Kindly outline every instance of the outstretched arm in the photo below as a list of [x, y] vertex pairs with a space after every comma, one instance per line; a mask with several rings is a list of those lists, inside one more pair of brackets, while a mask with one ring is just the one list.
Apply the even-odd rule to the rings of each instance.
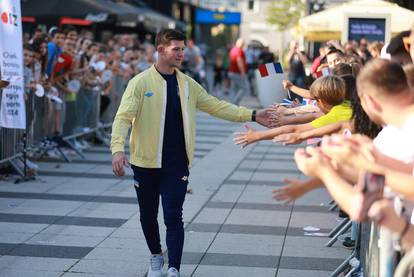
[[312, 98], [310, 94], [310, 91], [306, 89], [302, 88], [299, 87], [295, 85], [291, 82], [287, 80], [284, 80], [283, 82], [283, 86], [285, 90], [290, 90], [300, 96], [306, 98]]
[[243, 148], [252, 143], [263, 140], [270, 140], [279, 135], [287, 133], [298, 132], [302, 132], [313, 129], [312, 124], [306, 123], [308, 124], [294, 125], [288, 125], [277, 128], [267, 130], [263, 131], [256, 131], [248, 125], [246, 125], [247, 132], [239, 132], [235, 133], [236, 137], [233, 139], [236, 145], [240, 145]]
[[291, 203], [305, 194], [310, 191], [324, 186], [322, 181], [316, 178], [312, 178], [307, 180], [287, 179], [283, 179], [283, 182], [286, 183], [286, 186], [276, 189], [272, 190], [272, 196], [275, 200], [279, 201], [283, 201], [286, 203]]
[[299, 133], [291, 133], [280, 135], [274, 137], [273, 141], [281, 143], [284, 145], [297, 144], [311, 138], [320, 137], [334, 133], [340, 132], [342, 130], [352, 127], [351, 121], [347, 121], [345, 122], [338, 122], [334, 123], [318, 128]]

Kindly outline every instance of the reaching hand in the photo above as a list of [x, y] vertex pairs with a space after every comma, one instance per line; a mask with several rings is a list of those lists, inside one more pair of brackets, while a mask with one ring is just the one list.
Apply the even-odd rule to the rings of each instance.
[[321, 167], [327, 167], [331, 166], [330, 161], [322, 154], [320, 150], [312, 147], [307, 147], [306, 150], [302, 148], [295, 151], [295, 156], [294, 154], [295, 161], [299, 169], [306, 175], [312, 177], [318, 177]]
[[265, 108], [267, 109], [262, 109], [257, 111], [256, 114], [256, 122], [265, 127], [269, 127], [271, 123], [270, 117], [272, 113], [272, 110], [269, 108]]
[[304, 141], [301, 137], [300, 134], [301, 133], [287, 133], [289, 134], [284, 134], [276, 136], [274, 138], [272, 141], [276, 143], [281, 143], [284, 145], [298, 144]]
[[287, 203], [291, 203], [302, 196], [302, 195], [306, 193], [306, 189], [304, 188], [303, 181], [296, 179], [283, 179], [283, 182], [287, 184], [286, 186], [276, 189], [272, 190], [272, 198], [278, 201], [284, 201], [287, 205]]
[[283, 87], [285, 90], [289, 90], [293, 85], [293, 83], [291, 81], [287, 80], [283, 80]]
[[247, 132], [236, 132], [235, 135], [238, 136], [233, 139], [236, 145], [240, 145], [242, 147], [240, 148], [245, 148], [246, 146], [259, 140], [257, 133], [254, 129], [247, 124], [246, 123], [245, 127], [247, 130]]
[[380, 169], [375, 162], [380, 154], [373, 144], [371, 139], [367, 137], [359, 135], [354, 135], [351, 137], [347, 137], [339, 135], [333, 135], [330, 137], [324, 137], [321, 148], [322, 152], [328, 156], [333, 160], [339, 163], [346, 163], [358, 168], [367, 170], [368, 171], [380, 173]]
[[125, 175], [124, 166], [129, 167], [129, 163], [124, 153], [125, 152], [116, 152], [112, 157], [112, 169], [116, 176], [120, 177]]
[[373, 203], [369, 209], [368, 214], [369, 217], [380, 225], [385, 227], [394, 233], [401, 233], [403, 228], [404, 228], [405, 222], [403, 218], [398, 216], [395, 211], [393, 203], [388, 199], [383, 199]]

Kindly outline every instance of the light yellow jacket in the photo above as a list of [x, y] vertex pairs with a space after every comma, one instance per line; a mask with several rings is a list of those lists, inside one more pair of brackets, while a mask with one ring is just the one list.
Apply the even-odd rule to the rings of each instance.
[[[112, 132], [111, 148], [112, 154], [120, 151], [124, 152], [125, 139], [131, 126], [132, 128], [130, 139], [130, 163], [137, 166], [147, 168], [161, 168], [162, 162], [162, 152], [166, 109], [167, 93], [167, 83], [153, 65], [151, 68], [139, 74], [129, 81], [128, 85], [124, 93], [118, 110], [113, 123]], [[221, 101], [207, 93], [199, 84], [189, 77], [178, 70], [176, 70], [183, 120], [187, 156], [189, 160], [189, 166], [191, 166], [195, 147], [196, 123], [196, 108], [216, 117], [232, 121], [241, 122], [251, 121], [252, 111], [243, 107], [239, 107], [224, 101]]]

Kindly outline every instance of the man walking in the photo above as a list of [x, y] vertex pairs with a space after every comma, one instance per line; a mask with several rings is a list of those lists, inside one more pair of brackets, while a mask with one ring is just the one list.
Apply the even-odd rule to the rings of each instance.
[[234, 47], [230, 49], [229, 58], [230, 62], [228, 71], [228, 75], [230, 80], [230, 98], [232, 102], [237, 104], [241, 99], [244, 95], [247, 88], [248, 88], [247, 81], [248, 83], [247, 76], [247, 66], [245, 53], [243, 49], [245, 43], [243, 39], [239, 38], [236, 42]]
[[185, 36], [181, 33], [171, 29], [166, 29], [158, 33], [155, 41], [158, 54], [157, 64], [139, 74], [130, 80], [122, 99], [118, 112], [114, 120], [111, 145], [113, 171], [118, 176], [124, 176], [124, 166], [128, 166], [128, 161], [124, 153], [125, 138], [131, 125], [132, 129], [130, 137], [130, 162], [134, 175], [135, 185], [140, 211], [140, 220], [146, 241], [151, 253], [148, 277], [162, 277], [162, 269], [164, 262], [160, 241], [159, 229], [157, 218], [160, 195], [161, 197], [165, 224], [167, 228], [166, 237], [169, 264], [168, 269], [168, 277], [179, 277], [179, 273], [184, 241], [184, 232], [182, 218], [182, 209], [188, 182], [189, 170], [193, 157], [195, 145], [195, 130], [196, 108], [217, 117], [237, 122], [256, 121], [263, 125], [268, 125], [267, 110], [253, 111], [242, 107], [238, 107], [209, 95], [205, 90], [192, 79], [176, 69], [181, 65], [183, 58]]

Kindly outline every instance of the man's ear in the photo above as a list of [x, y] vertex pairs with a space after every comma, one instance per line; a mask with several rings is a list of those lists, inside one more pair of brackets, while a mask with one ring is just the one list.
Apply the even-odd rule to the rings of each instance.
[[162, 45], [158, 45], [160, 46], [157, 46], [157, 50], [159, 54], [163, 53], [165, 49], [166, 48]]
[[365, 97], [366, 97], [367, 104], [376, 112], [382, 112], [383, 110], [383, 109], [381, 105], [375, 98], [370, 95], [366, 95]]

